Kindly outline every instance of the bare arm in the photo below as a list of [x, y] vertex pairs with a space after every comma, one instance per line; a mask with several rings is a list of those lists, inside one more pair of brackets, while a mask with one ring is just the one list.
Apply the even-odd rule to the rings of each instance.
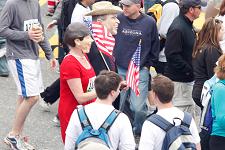
[[197, 143], [196, 145], [196, 149], [199, 150], [201, 150], [201, 146], [200, 143]]
[[95, 91], [93, 90], [90, 92], [86, 92], [85, 94], [82, 88], [81, 79], [79, 78], [73, 78], [75, 79], [71, 79], [67, 80], [67, 82], [69, 86], [69, 87], [77, 101], [78, 101], [79, 104], [82, 104], [91, 100], [97, 97]]

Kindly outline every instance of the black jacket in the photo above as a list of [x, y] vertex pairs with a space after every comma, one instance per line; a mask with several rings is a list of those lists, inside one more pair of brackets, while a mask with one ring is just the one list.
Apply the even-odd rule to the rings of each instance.
[[[192, 93], [192, 96], [195, 101], [198, 100], [200, 101], [201, 93], [204, 82], [209, 79], [214, 75], [214, 69], [218, 60], [218, 58], [222, 55], [222, 51], [217, 49], [217, 48], [208, 48], [201, 51], [193, 60], [193, 65], [194, 75], [195, 81]], [[197, 101], [196, 103], [198, 103]]]
[[171, 80], [179, 82], [192, 82], [194, 79], [192, 65], [192, 53], [193, 47], [195, 40], [196, 34], [193, 28], [192, 23], [188, 18], [181, 13], [180, 14], [179, 16], [175, 18], [170, 27], [167, 34], [167, 38], [165, 46], [165, 53], [167, 61], [167, 65], [165, 69], [165, 75], [169, 77]]
[[100, 72], [100, 71], [104, 70], [108, 70], [106, 66], [106, 65], [107, 64], [110, 70], [113, 70], [109, 56], [108, 56], [104, 54], [102, 54], [106, 62], [106, 64], [104, 63], [102, 56], [101, 56], [96, 44], [95, 43], [94, 41], [91, 46], [90, 52], [87, 54], [90, 62], [92, 66], [93, 67], [96, 74], [97, 76]]

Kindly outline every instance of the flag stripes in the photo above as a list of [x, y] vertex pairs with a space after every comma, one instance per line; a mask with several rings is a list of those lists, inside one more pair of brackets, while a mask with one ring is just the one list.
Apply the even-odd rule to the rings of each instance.
[[136, 50], [132, 57], [132, 58], [129, 64], [127, 73], [126, 78], [127, 83], [128, 87], [130, 87], [136, 94], [138, 97], [140, 94], [140, 92], [138, 87], [139, 85], [139, 80], [140, 74], [139, 76], [140, 66], [140, 62], [141, 46], [141, 39]]

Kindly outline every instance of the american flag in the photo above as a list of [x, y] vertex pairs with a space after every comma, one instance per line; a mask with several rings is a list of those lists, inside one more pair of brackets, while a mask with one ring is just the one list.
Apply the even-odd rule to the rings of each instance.
[[92, 20], [91, 20], [87, 18], [83, 17], [83, 20], [85, 24], [89, 29], [92, 36]]
[[138, 97], [140, 94], [140, 92], [138, 87], [139, 85], [139, 78], [140, 62], [141, 46], [141, 40], [140, 40], [137, 48], [135, 52], [132, 57], [128, 67], [127, 75], [126, 76], [127, 86], [131, 88], [136, 94]]
[[99, 51], [100, 51], [104, 54], [109, 55], [107, 56], [112, 56], [112, 54], [115, 44], [115, 40], [111, 33], [109, 32], [105, 26], [103, 26], [101, 22], [92, 22], [92, 26], [91, 27], [92, 35], [95, 41]]

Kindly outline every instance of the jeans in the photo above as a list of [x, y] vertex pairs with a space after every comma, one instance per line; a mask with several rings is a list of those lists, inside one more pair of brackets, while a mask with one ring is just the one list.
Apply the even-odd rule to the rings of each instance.
[[[133, 119], [134, 119], [132, 123], [133, 129], [135, 135], [140, 135], [141, 133], [141, 129], [144, 121], [145, 121], [147, 113], [147, 107], [146, 102], [148, 94], [149, 75], [149, 72], [147, 68], [142, 68], [139, 73], [140, 75], [139, 85], [140, 95], [137, 97], [133, 90], [123, 91], [121, 91], [120, 96], [120, 109], [121, 111], [125, 110], [125, 107], [129, 107], [129, 106], [125, 105], [125, 99], [126, 101], [128, 96], [130, 101], [130, 108], [133, 112]], [[118, 73], [124, 78], [122, 79], [126, 79], [126, 74], [127, 70], [122, 68], [118, 66]]]

